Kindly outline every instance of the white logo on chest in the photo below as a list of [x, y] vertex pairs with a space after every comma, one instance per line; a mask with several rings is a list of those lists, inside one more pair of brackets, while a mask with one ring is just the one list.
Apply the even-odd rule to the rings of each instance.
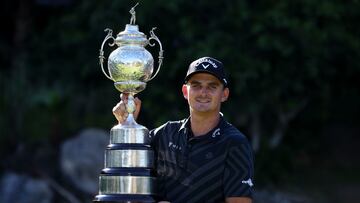
[[175, 150], [181, 150], [181, 146], [175, 144], [170, 141], [168, 145], [169, 148]]
[[220, 135], [220, 128], [217, 128], [212, 134], [213, 139], [214, 138]]

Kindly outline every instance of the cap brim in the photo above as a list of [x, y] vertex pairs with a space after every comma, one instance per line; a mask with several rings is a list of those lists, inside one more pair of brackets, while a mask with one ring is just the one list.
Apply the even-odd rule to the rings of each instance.
[[198, 70], [196, 71], [195, 71], [186, 76], [184, 80], [184, 83], [187, 83], [192, 76], [198, 73], [207, 73], [212, 75], [218, 79], [222, 84], [224, 84], [225, 87], [228, 85], [224, 83], [221, 78], [220, 78], [215, 74], [212, 72], [204, 70]]

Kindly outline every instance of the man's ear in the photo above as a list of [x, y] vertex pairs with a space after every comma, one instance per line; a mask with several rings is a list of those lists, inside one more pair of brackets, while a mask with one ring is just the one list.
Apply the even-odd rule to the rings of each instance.
[[223, 91], [223, 96], [222, 94], [221, 102], [223, 102], [227, 101], [227, 100], [229, 96], [229, 88], [226, 87]]
[[186, 99], [188, 99], [188, 91], [187, 86], [185, 83], [182, 87], [183, 98], [184, 97]]

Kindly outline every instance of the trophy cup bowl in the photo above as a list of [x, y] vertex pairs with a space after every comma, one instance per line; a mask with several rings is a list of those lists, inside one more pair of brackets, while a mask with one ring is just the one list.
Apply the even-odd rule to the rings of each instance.
[[[113, 127], [110, 131], [110, 142], [105, 151], [105, 165], [99, 177], [99, 194], [95, 197], [94, 202], [155, 202], [156, 198], [156, 182], [154, 160], [154, 153], [150, 146], [149, 130], [145, 127], [136, 123], [133, 116], [135, 110], [134, 95], [144, 90], [148, 81], [152, 80], [158, 73], [162, 64], [163, 54], [162, 46], [160, 41], [154, 33], [155, 27], [150, 32], [149, 40], [144, 33], [140, 32], [138, 27], [135, 23], [135, 5], [130, 11], [132, 16], [129, 24], [126, 25], [125, 30], [117, 34], [116, 38], [112, 37], [112, 29], [106, 29], [107, 35], [102, 43], [99, 57], [102, 70], [106, 77], [113, 81], [116, 89], [123, 93], [128, 93], [128, 100], [126, 107], [128, 114], [126, 121]], [[157, 70], [153, 75], [153, 69], [154, 61], [152, 55], [144, 47], [147, 45], [156, 46], [149, 41], [156, 40], [160, 47]], [[109, 55], [108, 62], [108, 70], [109, 74], [104, 70], [103, 63], [105, 58], [103, 49], [105, 42], [110, 39], [114, 41], [108, 46], [119, 46]]]

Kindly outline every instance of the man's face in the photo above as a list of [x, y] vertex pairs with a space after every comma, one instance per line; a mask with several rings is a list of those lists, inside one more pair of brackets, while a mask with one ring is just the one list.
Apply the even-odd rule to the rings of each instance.
[[191, 77], [186, 85], [183, 85], [182, 91], [184, 96], [188, 101], [190, 108], [191, 112], [196, 113], [217, 113], [220, 111], [221, 103], [222, 102], [227, 100], [229, 93], [229, 89], [224, 87], [222, 83], [214, 76], [210, 74], [206, 73], [196, 73]]

